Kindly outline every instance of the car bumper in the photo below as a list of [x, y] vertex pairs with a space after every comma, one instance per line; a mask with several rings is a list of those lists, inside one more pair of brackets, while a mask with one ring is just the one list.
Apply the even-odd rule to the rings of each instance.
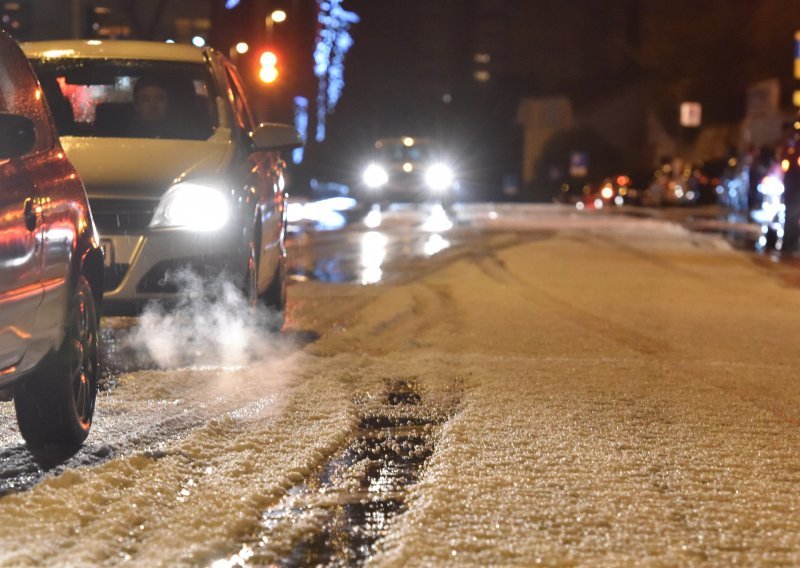
[[452, 199], [456, 191], [455, 187], [439, 191], [433, 190], [423, 183], [409, 184], [389, 184], [376, 189], [368, 188], [364, 188], [362, 192], [370, 201], [415, 202], [436, 201]]
[[104, 305], [108, 308], [126, 304], [142, 304], [148, 301], [174, 298], [179, 289], [170, 275], [183, 268], [189, 268], [194, 272], [204, 276], [218, 275], [224, 272], [231, 274], [235, 278], [244, 278], [250, 254], [240, 229], [231, 228], [212, 232], [199, 232], [182, 229], [154, 229], [138, 234], [116, 235], [101, 235], [101, 242], [106, 252]]

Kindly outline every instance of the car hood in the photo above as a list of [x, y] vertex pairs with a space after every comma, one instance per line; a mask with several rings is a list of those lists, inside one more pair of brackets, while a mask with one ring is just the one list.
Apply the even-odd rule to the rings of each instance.
[[233, 150], [229, 137], [216, 137], [203, 141], [126, 138], [65, 137], [60, 140], [68, 157], [79, 173], [90, 197], [95, 198], [151, 199], [161, 197], [177, 178], [196, 177], [211, 177], [222, 174], [230, 162]]

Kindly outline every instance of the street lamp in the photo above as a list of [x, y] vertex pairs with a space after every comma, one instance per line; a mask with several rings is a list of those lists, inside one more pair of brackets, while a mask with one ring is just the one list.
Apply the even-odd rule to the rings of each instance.
[[273, 32], [274, 24], [283, 22], [287, 19], [287, 15], [285, 11], [281, 10], [275, 10], [270, 14], [266, 17], [266, 21], [267, 41], [271, 43]]

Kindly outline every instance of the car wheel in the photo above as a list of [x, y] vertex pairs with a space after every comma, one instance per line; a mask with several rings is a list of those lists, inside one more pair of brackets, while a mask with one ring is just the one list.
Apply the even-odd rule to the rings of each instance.
[[257, 303], [258, 297], [258, 288], [257, 284], [258, 272], [258, 265], [254, 245], [251, 244], [250, 249], [250, 256], [248, 260], [247, 268], [245, 276], [243, 291], [247, 304], [254, 307]]
[[263, 300], [265, 304], [270, 310], [274, 312], [275, 319], [272, 325], [276, 330], [281, 330], [285, 321], [285, 313], [287, 292], [285, 257], [281, 256], [272, 279], [268, 288], [264, 295]]
[[68, 311], [65, 337], [61, 348], [49, 356], [35, 373], [22, 382], [15, 392], [14, 399], [18, 423], [22, 434], [28, 445], [34, 448], [56, 447], [60, 449], [69, 449], [77, 447], [86, 439], [92, 423], [98, 384], [98, 320], [92, 288], [85, 276], [81, 275], [77, 283]]

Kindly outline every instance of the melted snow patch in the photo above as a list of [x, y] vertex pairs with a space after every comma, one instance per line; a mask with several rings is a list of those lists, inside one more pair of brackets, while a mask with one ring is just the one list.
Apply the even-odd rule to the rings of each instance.
[[731, 250], [730, 245], [721, 236], [706, 234], [697, 234], [677, 223], [650, 217], [643, 217], [595, 212], [579, 213], [572, 207], [547, 204], [467, 204], [458, 206], [458, 219], [475, 227], [495, 231], [522, 231], [537, 230], [560, 231], [575, 231], [609, 235], [613, 234], [621, 238], [634, 239], [642, 239], [655, 243], [666, 238], [668, 242], [661, 246], [693, 248], [705, 248], [715, 250]]
[[[121, 377], [119, 386], [112, 391], [121, 415], [131, 409], [142, 422], [154, 421], [151, 439], [148, 427], [132, 433], [139, 453], [125, 455], [91, 468], [75, 469], [48, 479], [27, 492], [7, 496], [0, 500], [0, 565], [92, 565], [131, 562], [139, 565], [182, 566], [206, 565], [234, 546], [257, 520], [260, 514], [345, 442], [356, 423], [350, 396], [341, 387], [341, 376], [330, 368], [331, 362], [297, 354], [282, 366], [252, 365], [235, 373], [186, 370], [167, 373], [154, 371]], [[130, 417], [113, 426], [104, 420], [106, 429], [132, 428]], [[135, 408], [121, 408], [129, 395], [141, 401]], [[290, 372], [282, 380], [266, 379], [274, 371]]]
[[360, 424], [349, 444], [325, 463], [321, 468], [292, 488], [278, 504], [263, 513], [258, 532], [230, 558], [216, 561], [213, 566], [217, 568], [247, 565], [351, 565], [363, 563], [375, 553], [377, 542], [387, 534], [394, 518], [405, 510], [405, 492], [418, 480], [425, 463], [432, 453], [441, 424], [453, 414], [461, 391], [454, 389], [452, 398], [446, 403], [429, 401], [413, 378], [391, 378], [379, 388], [357, 395], [355, 402], [360, 414]]

